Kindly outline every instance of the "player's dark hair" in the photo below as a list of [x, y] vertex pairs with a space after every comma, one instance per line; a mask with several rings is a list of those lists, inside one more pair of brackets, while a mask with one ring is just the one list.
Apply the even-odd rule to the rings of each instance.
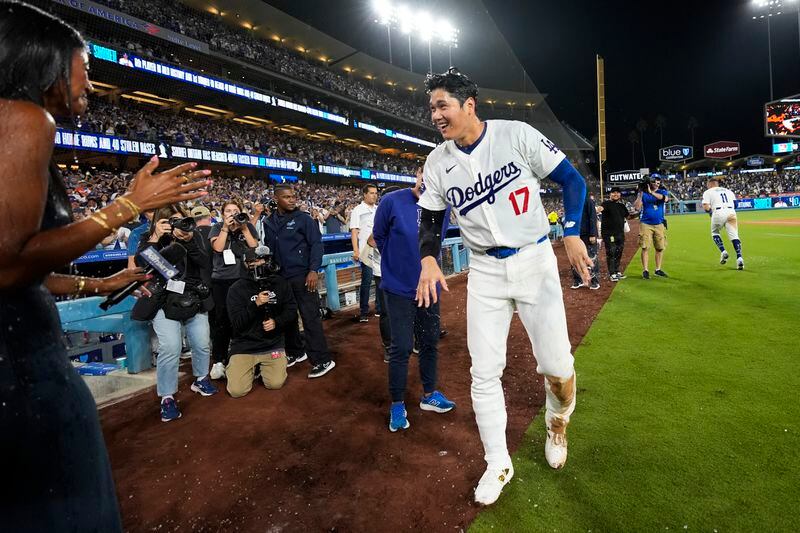
[[443, 89], [457, 99], [462, 107], [468, 98], [472, 97], [477, 105], [478, 88], [477, 84], [461, 72], [455, 67], [450, 67], [446, 72], [438, 74], [427, 74], [425, 81], [425, 87], [428, 94], [437, 89]]
[[361, 189], [362, 194], [366, 194], [369, 190], [373, 188], [377, 190], [378, 189], [377, 185], [373, 184], [365, 184]]
[[279, 192], [289, 190], [293, 190], [292, 186], [288, 184], [278, 184], [274, 186], [274, 193], [276, 196]]
[[43, 106], [45, 93], [59, 82], [65, 82], [67, 97], [66, 107], [70, 109], [70, 82], [72, 58], [75, 51], [86, 47], [86, 43], [76, 30], [61, 20], [35, 7], [19, 2], [10, 2], [2, 1], [0, 5], [0, 98], [29, 101]]

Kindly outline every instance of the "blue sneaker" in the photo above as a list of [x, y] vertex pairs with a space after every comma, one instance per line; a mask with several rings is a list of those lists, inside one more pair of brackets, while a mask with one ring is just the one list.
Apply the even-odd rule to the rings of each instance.
[[168, 422], [174, 420], [179, 419], [182, 415], [179, 409], [178, 409], [176, 401], [172, 398], [165, 398], [161, 403], [161, 422]]
[[431, 411], [439, 413], [445, 413], [453, 409], [456, 405], [455, 403], [447, 399], [442, 393], [437, 390], [427, 397], [423, 396], [420, 401], [420, 407], [422, 410]]
[[407, 413], [403, 402], [399, 403], [392, 403], [390, 410], [390, 418], [389, 429], [391, 432], [395, 432], [399, 429], [407, 429], [411, 426], [407, 418]]
[[216, 394], [218, 391], [212, 383], [208, 375], [201, 380], [194, 381], [191, 385], [191, 390], [200, 394], [203, 396], [210, 396]]

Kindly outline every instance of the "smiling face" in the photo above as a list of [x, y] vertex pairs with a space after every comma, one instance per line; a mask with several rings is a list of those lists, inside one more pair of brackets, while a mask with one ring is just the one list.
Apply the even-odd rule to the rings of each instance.
[[52, 115], [61, 117], [80, 116], [86, 112], [88, 105], [88, 94], [93, 90], [89, 77], [89, 59], [85, 49], [79, 48], [74, 51], [71, 60], [69, 88], [63, 79], [54, 84], [44, 95], [44, 106]]
[[469, 129], [475, 119], [475, 100], [471, 97], [466, 99], [463, 105], [454, 96], [444, 89], [438, 88], [430, 92], [430, 109], [432, 122], [445, 140], [456, 140], [466, 137]]

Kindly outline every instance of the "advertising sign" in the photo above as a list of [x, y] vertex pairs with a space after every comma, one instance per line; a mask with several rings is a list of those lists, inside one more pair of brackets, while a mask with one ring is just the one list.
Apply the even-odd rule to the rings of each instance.
[[718, 141], [704, 146], [704, 156], [707, 158], [711, 158], [722, 159], [740, 155], [740, 145], [738, 142], [730, 141]]
[[659, 159], [662, 161], [676, 162], [683, 161], [693, 158], [693, 148], [689, 146], [677, 145], [661, 148], [659, 152]]

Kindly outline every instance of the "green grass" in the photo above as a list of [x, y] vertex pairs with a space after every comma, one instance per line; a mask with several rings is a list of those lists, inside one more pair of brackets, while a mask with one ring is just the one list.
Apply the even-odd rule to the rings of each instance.
[[800, 227], [748, 224], [748, 222], [800, 217], [800, 210], [741, 213], [739, 219], [746, 270], [737, 272], [734, 259], [724, 266], [718, 264], [719, 253], [710, 238], [707, 215], [671, 216], [664, 268], [671, 278], [642, 281], [638, 254], [576, 352], [579, 396], [570, 431], [570, 456], [564, 471], [551, 471], [543, 458], [544, 434], [543, 412], [534, 420], [518, 453], [514, 455], [515, 477], [496, 505], [480, 514], [470, 529], [473, 533], [491, 531], [741, 531], [800, 531], [800, 330]]

